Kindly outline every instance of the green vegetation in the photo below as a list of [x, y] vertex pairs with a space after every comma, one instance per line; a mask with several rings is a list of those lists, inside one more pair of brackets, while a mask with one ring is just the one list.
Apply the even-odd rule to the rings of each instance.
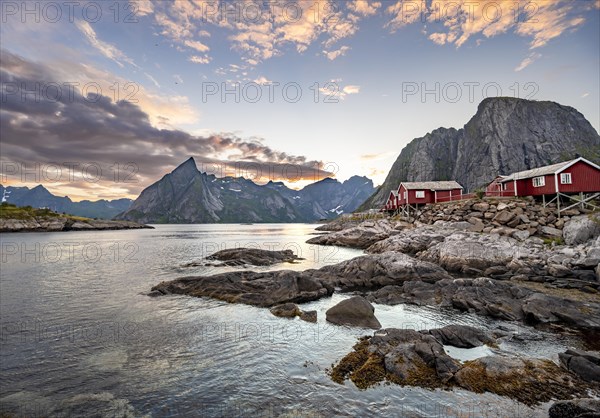
[[476, 189], [474, 193], [478, 199], [482, 200], [485, 196], [485, 191], [481, 189]]
[[29, 206], [19, 207], [13, 204], [4, 202], [0, 204], [0, 219], [9, 219], [28, 220], [38, 218], [56, 218], [60, 217], [70, 219], [74, 221], [89, 221], [88, 218], [81, 217], [63, 214], [59, 214], [46, 208], [40, 209]]
[[545, 238], [543, 239], [544, 243], [545, 244], [549, 246], [560, 245], [564, 245], [565, 243], [563, 238], [561, 237], [556, 237], [554, 238]]

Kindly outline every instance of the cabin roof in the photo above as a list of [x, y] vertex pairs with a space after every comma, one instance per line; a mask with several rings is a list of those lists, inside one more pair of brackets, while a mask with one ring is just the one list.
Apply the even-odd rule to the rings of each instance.
[[553, 174], [557, 174], [578, 162], [582, 161], [598, 169], [600, 169], [597, 165], [581, 157], [579, 158], [555, 164], [532, 169], [514, 173], [508, 176], [501, 181], [503, 182], [526, 179], [540, 176], [544, 176]]
[[402, 182], [400, 186], [404, 186], [406, 190], [446, 190], [461, 189], [463, 188], [460, 184], [455, 181], [428, 181], [424, 182]]

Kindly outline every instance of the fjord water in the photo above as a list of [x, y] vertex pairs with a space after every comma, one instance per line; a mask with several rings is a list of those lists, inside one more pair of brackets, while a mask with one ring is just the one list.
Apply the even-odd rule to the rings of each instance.
[[[305, 244], [316, 225], [284, 224], [232, 225], [159, 225], [153, 230], [1, 234], [2, 249], [0, 293], [1, 320], [0, 411], [16, 416], [444, 416], [544, 416], [543, 407], [534, 410], [492, 394], [477, 395], [463, 390], [445, 391], [383, 385], [361, 392], [350, 382], [340, 386], [329, 379], [325, 370], [349, 352], [359, 336], [371, 334], [372, 330], [327, 325], [324, 311], [349, 295], [341, 294], [303, 305], [304, 310], [318, 310], [318, 324], [273, 317], [267, 309], [184, 296], [149, 297], [144, 294], [161, 281], [189, 275], [210, 274], [227, 270], [213, 267], [184, 267], [219, 249], [250, 246], [266, 249], [293, 249], [304, 261], [254, 270], [316, 268], [361, 255], [359, 250]], [[426, 329], [456, 323], [491, 328], [502, 323], [475, 316], [420, 307], [375, 305], [377, 316], [384, 327]], [[537, 339], [500, 345], [503, 350], [553, 358], [569, 343], [539, 332]], [[448, 348], [450, 354], [465, 359], [487, 354], [490, 349], [462, 350]]]

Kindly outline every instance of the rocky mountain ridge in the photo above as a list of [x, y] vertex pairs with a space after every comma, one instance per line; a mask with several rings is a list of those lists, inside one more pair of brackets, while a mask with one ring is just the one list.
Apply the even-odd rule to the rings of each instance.
[[355, 176], [342, 183], [329, 177], [299, 190], [290, 189], [281, 182], [270, 182], [264, 185], [259, 185], [247, 179], [228, 177], [221, 178], [198, 171], [194, 158], [190, 158], [160, 180], [143, 190], [128, 210], [117, 218], [145, 223], [221, 223], [260, 222], [310, 222], [322, 219], [334, 218], [343, 213], [352, 212], [374, 192], [373, 182], [368, 178]]

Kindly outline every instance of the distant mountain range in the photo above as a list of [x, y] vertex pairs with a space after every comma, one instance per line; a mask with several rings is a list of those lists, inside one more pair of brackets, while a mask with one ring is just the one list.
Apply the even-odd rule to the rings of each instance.
[[376, 191], [371, 180], [365, 177], [355, 176], [343, 182], [328, 178], [309, 185], [301, 190], [290, 189], [280, 182], [270, 182], [264, 185], [259, 185], [247, 179], [230, 177], [220, 178], [199, 171], [193, 158], [190, 158], [160, 180], [145, 189], [127, 210], [116, 218], [144, 223], [187, 223], [306, 222], [334, 218], [343, 213], [351, 213]]
[[396, 190], [402, 181], [457, 180], [469, 192], [484, 186], [500, 174], [505, 175], [576, 158], [581, 156], [600, 164], [600, 136], [583, 115], [574, 108], [547, 101], [535, 101], [513, 98], [500, 97], [485, 99], [479, 104], [477, 112], [462, 129], [439, 128], [424, 136], [413, 140], [402, 150], [383, 184], [358, 210], [382, 207], [391, 190]]
[[62, 197], [56, 196], [51, 193], [43, 186], [39, 185], [31, 189], [27, 187], [15, 187], [11, 186], [5, 187], [0, 184], [0, 200], [20, 206], [30, 206], [36, 208], [47, 208], [55, 212], [64, 213], [90, 218], [111, 219], [128, 209], [133, 201], [126, 198], [108, 201], [106, 200], [92, 201], [86, 200], [78, 202], [74, 202], [68, 197]]

